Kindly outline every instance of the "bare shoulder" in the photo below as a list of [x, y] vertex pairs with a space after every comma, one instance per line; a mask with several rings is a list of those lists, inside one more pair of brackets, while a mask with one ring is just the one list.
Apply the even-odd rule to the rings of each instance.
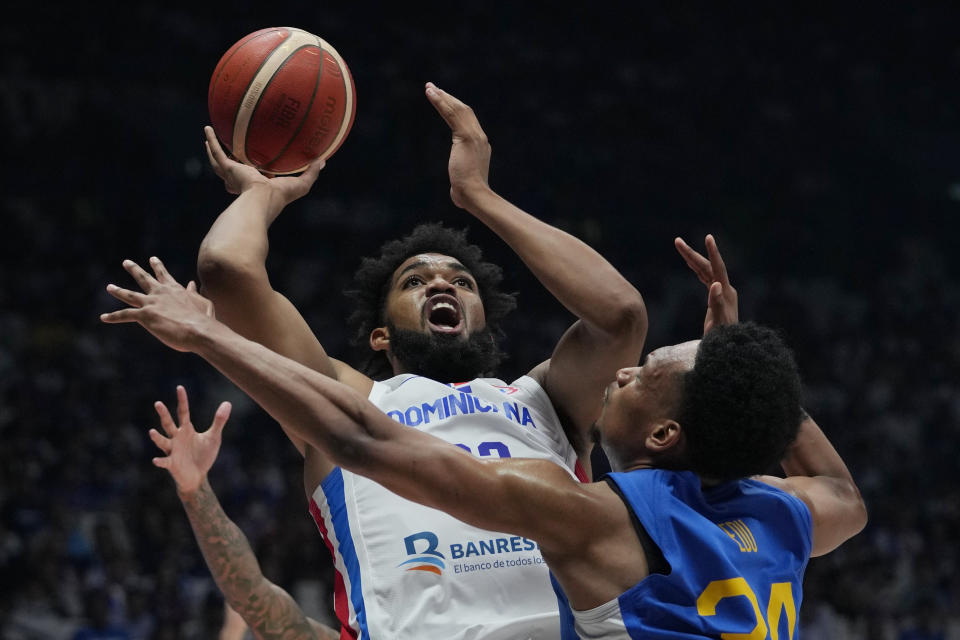
[[751, 477], [751, 479], [755, 480], [782, 490], [789, 493], [794, 493], [793, 484], [787, 481], [790, 479], [769, 475], [756, 475]]
[[542, 386], [544, 386], [546, 375], [549, 370], [551, 360], [547, 359], [532, 368], [527, 374], [527, 376], [533, 379]]
[[600, 551], [613, 540], [627, 538], [632, 530], [632, 522], [629, 511], [614, 490], [604, 481], [584, 483], [574, 481], [566, 484], [567, 520], [566, 535], [561, 538], [562, 543], [553, 550], [558, 555], [582, 555], [585, 549], [594, 548]]
[[647, 559], [630, 512], [625, 503], [605, 481], [582, 486], [582, 493], [594, 506], [591, 519], [581, 518], [578, 523], [582, 529], [576, 547], [567, 548], [565, 554], [553, 549], [542, 548], [544, 555], [575, 609], [584, 610], [598, 606], [615, 598], [646, 577], [649, 572]]
[[785, 478], [769, 475], [758, 475], [752, 477], [752, 479], [781, 490], [803, 501], [809, 508], [813, 508], [812, 500], [808, 492], [810, 485], [819, 481], [818, 478], [802, 476], [793, 476]]
[[342, 361], [334, 358], [330, 358], [331, 363], [337, 380], [365, 397], [368, 396], [373, 386], [373, 380], [361, 372]]

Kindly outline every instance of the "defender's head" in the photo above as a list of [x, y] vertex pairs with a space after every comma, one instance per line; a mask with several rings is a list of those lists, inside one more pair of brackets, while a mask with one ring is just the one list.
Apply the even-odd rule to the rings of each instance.
[[445, 382], [464, 381], [480, 375], [491, 375], [503, 357], [498, 344], [502, 334], [500, 322], [516, 305], [514, 296], [499, 291], [503, 271], [497, 266], [483, 260], [480, 248], [466, 241], [466, 231], [457, 231], [434, 223], [419, 225], [407, 237], [385, 243], [378, 258], [364, 258], [354, 278], [355, 288], [347, 294], [355, 300], [355, 309], [348, 322], [357, 328], [355, 342], [368, 344], [373, 351], [362, 368], [372, 378], [383, 378], [397, 373], [412, 372]]
[[691, 470], [710, 481], [724, 481], [766, 472], [779, 461], [797, 433], [800, 420], [800, 377], [791, 351], [774, 331], [750, 322], [714, 328], [702, 339], [651, 351], [641, 367], [622, 369], [606, 391], [603, 411], [594, 428], [614, 469], [625, 469], [638, 465]]

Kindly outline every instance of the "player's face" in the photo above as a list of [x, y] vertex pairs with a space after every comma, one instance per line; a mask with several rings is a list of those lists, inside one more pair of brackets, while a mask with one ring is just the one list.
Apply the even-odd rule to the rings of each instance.
[[603, 409], [595, 427], [606, 452], [612, 463], [616, 464], [618, 459], [629, 458], [642, 449], [644, 439], [658, 425], [667, 420], [677, 420], [676, 412], [680, 398], [682, 374], [692, 368], [699, 340], [657, 349], [648, 355], [641, 366], [625, 368], [618, 371], [615, 379], [604, 391]]
[[441, 335], [465, 339], [473, 332], [485, 327], [485, 317], [483, 303], [478, 292], [477, 284], [471, 273], [454, 258], [442, 254], [429, 253], [414, 255], [402, 263], [394, 272], [386, 303], [386, 317], [396, 328], [430, 334]]

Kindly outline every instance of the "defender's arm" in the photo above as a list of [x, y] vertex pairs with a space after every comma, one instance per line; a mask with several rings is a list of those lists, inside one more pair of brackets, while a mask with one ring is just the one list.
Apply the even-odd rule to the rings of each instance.
[[798, 435], [781, 463], [787, 477], [782, 479], [774, 476], [760, 476], [760, 480], [793, 493], [803, 500], [810, 510], [813, 520], [813, 543], [812, 556], [824, 555], [864, 529], [867, 521], [866, 505], [845, 463], [819, 427], [805, 411]]
[[508, 531], [536, 539], [548, 547], [555, 540], [558, 545], [575, 531], [580, 532], [585, 528], [569, 526], [587, 516], [596, 523], [589, 492], [557, 464], [541, 460], [483, 461], [450, 444], [415, 429], [406, 428], [390, 418], [353, 389], [243, 337], [211, 317], [203, 315], [204, 321], [192, 322], [181, 345], [201, 356], [234, 382], [271, 415], [311, 446], [327, 454], [334, 463], [371, 479], [407, 499], [448, 512], [456, 518], [483, 528]]
[[217, 584], [229, 605], [242, 617], [258, 640], [297, 638], [323, 640], [340, 637], [333, 630], [307, 617], [288, 593], [265, 578], [244, 534], [226, 515], [206, 479], [198, 489], [190, 493], [178, 493], [206, 562]]
[[[181, 385], [177, 387], [179, 427], [163, 403], [154, 403], [165, 435], [154, 429], [149, 430], [151, 439], [164, 455], [153, 459], [155, 465], [167, 470], [176, 483], [177, 491], [208, 567], [229, 606], [244, 619], [258, 639], [301, 638], [313, 639], [335, 637], [332, 630], [306, 617], [294, 600], [283, 590], [265, 578], [244, 534], [225, 514], [207, 479], [207, 474], [219, 452], [223, 430], [230, 414], [230, 403], [222, 403], [216, 412], [212, 426], [206, 432], [198, 433], [192, 424], [186, 391]], [[223, 630], [236, 629], [236, 625], [225, 625]]]

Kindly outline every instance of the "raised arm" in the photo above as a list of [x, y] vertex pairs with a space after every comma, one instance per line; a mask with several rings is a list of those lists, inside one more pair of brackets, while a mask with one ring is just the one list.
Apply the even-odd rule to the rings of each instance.
[[[323, 166], [322, 162], [314, 163], [300, 176], [268, 178], [253, 168], [230, 159], [223, 151], [211, 127], [205, 127], [207, 155], [215, 172], [223, 179], [227, 191], [238, 196], [217, 218], [201, 244], [198, 259], [198, 272], [203, 293], [216, 303], [219, 319], [242, 335], [324, 374], [340, 380], [364, 393], [368, 392], [371, 384], [367, 378], [340, 361], [330, 358], [300, 313], [286, 297], [273, 289], [266, 268], [269, 245], [268, 232], [270, 226], [288, 204], [308, 193]], [[302, 453], [302, 443], [291, 437]]]
[[584, 461], [588, 463], [590, 443], [586, 434], [600, 412], [602, 390], [614, 377], [617, 369], [638, 364], [647, 330], [646, 310], [640, 294], [608, 261], [579, 239], [537, 219], [502, 198], [490, 188], [487, 177], [491, 149], [484, 132], [470, 107], [428, 82], [426, 90], [427, 97], [452, 130], [453, 141], [449, 164], [452, 201], [479, 219], [507, 243], [551, 294], [578, 319], [559, 341], [549, 360], [535, 368], [531, 375], [542, 383], [566, 423], [568, 435]]
[[865, 503], [845, 463], [819, 427], [808, 414], [804, 412], [798, 435], [781, 463], [787, 477], [763, 476], [758, 479], [793, 493], [803, 500], [810, 510], [813, 520], [813, 543], [812, 556], [819, 556], [831, 551], [861, 531], [867, 523], [867, 512]]
[[[803, 500], [810, 510], [813, 518], [813, 556], [822, 555], [832, 550], [863, 529], [867, 520], [866, 506], [844, 462], [819, 427], [804, 411], [798, 435], [781, 463], [787, 477], [759, 476], [759, 480], [793, 493]], [[704, 334], [717, 325], [737, 323], [738, 319], [738, 299], [736, 290], [731, 285], [725, 265], [713, 236], [707, 235], [705, 241], [707, 257], [700, 254], [678, 237], [675, 241], [675, 246], [690, 268], [708, 288], [708, 308], [704, 324]]]
[[154, 459], [154, 464], [169, 471], [176, 483], [177, 491], [205, 560], [228, 605], [241, 616], [258, 640], [302, 638], [306, 639], [329, 640], [339, 637], [335, 631], [307, 617], [288, 593], [265, 578], [244, 534], [226, 515], [207, 480], [207, 474], [219, 451], [222, 431], [230, 413], [230, 403], [222, 403], [216, 413], [212, 426], [205, 432], [198, 434], [191, 423], [186, 392], [182, 386], [177, 386], [179, 427], [165, 406], [159, 402], [155, 404], [165, 436], [151, 428], [150, 437], [164, 455]]

